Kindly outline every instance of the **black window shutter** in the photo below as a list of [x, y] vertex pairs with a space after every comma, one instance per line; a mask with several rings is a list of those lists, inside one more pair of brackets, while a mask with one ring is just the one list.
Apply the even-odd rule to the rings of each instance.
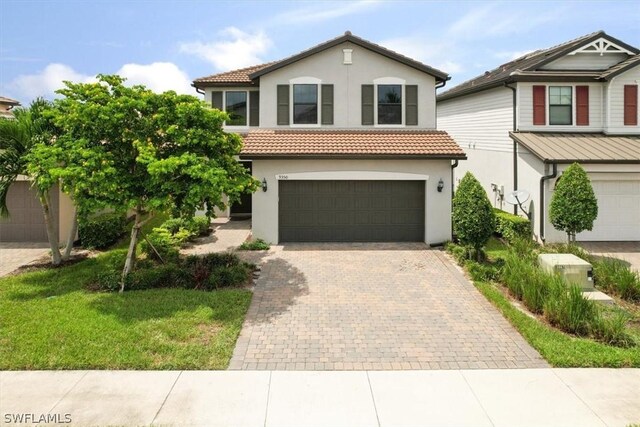
[[249, 94], [250, 111], [249, 118], [249, 126], [259, 126], [259, 91], [250, 91]]
[[405, 106], [406, 121], [405, 122], [407, 126], [418, 126], [418, 85], [408, 85], [405, 87], [406, 97], [406, 108]]
[[362, 85], [361, 93], [362, 99], [361, 105], [362, 115], [362, 125], [374, 125], [374, 85]]
[[334, 86], [331, 84], [323, 84], [321, 87], [322, 107], [321, 112], [321, 123], [324, 125], [334, 125]]
[[221, 91], [213, 91], [211, 97], [212, 95], [212, 107], [221, 110], [223, 109], [223, 92]]
[[289, 125], [289, 85], [277, 85], [277, 125]]

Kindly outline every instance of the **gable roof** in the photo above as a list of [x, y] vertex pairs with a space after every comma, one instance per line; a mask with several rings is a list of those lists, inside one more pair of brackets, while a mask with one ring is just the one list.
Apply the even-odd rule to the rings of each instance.
[[432, 67], [374, 43], [353, 35], [349, 30], [342, 35], [284, 59], [268, 63], [222, 73], [200, 78], [194, 80], [193, 85], [195, 87], [232, 85], [248, 85], [252, 86], [256, 84], [256, 80], [261, 76], [301, 60], [310, 56], [346, 42], [351, 43], [433, 76], [439, 82], [444, 82], [450, 79], [450, 76], [445, 72]]
[[424, 158], [465, 159], [466, 155], [457, 143], [445, 131], [425, 130], [319, 130], [266, 129], [251, 131], [243, 136], [243, 146], [240, 156], [244, 158], [289, 158], [293, 157], [316, 158], [388, 158]]
[[611, 78], [601, 71], [574, 71], [548, 70], [536, 71], [541, 67], [601, 38], [605, 38], [613, 43], [622, 47], [637, 55], [640, 54], [640, 50], [608, 35], [603, 31], [597, 31], [549, 48], [537, 50], [517, 58], [481, 75], [464, 82], [438, 95], [437, 100], [441, 101], [504, 85], [508, 83], [520, 80], [531, 81], [537, 79], [555, 81], [565, 79], [588, 81], [598, 80]]
[[640, 54], [637, 54], [613, 66], [607, 70], [601, 73], [600, 78], [608, 80], [640, 64]]

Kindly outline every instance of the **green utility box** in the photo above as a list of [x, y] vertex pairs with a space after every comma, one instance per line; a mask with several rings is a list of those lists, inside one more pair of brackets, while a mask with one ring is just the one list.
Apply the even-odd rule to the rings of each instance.
[[577, 284], [581, 287], [583, 291], [590, 291], [594, 290], [593, 276], [593, 272], [591, 264], [572, 254], [540, 254], [538, 257], [539, 266], [545, 271], [552, 274], [559, 274], [564, 277], [567, 283]]

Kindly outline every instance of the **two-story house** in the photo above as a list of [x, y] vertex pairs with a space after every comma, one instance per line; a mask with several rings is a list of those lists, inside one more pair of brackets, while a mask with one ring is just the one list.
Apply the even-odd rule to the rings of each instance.
[[437, 98], [438, 128], [445, 130], [463, 147], [469, 158], [456, 169], [457, 178], [469, 170], [480, 180], [496, 207], [508, 210], [514, 209], [505, 202], [505, 196], [515, 189], [528, 191], [530, 198], [524, 205], [533, 219], [535, 236], [542, 241], [565, 241], [566, 235], [551, 226], [548, 217], [548, 206], [556, 183], [565, 168], [574, 161], [580, 163], [588, 173], [598, 199], [599, 213], [593, 229], [579, 234], [576, 239], [584, 241], [640, 241], [640, 127], [638, 123], [638, 88], [640, 81], [640, 53], [638, 49], [599, 31], [553, 47], [532, 52], [441, 93]]
[[444, 85], [450, 77], [444, 72], [347, 33], [283, 60], [196, 79], [194, 85], [214, 107], [228, 112], [230, 116], [225, 129], [243, 135], [244, 145], [240, 159], [250, 163], [252, 174], [262, 182], [262, 188], [253, 194], [251, 203], [253, 236], [272, 242], [318, 242], [413, 241], [436, 243], [451, 239], [452, 167], [466, 155], [446, 132], [436, 130], [435, 89]]

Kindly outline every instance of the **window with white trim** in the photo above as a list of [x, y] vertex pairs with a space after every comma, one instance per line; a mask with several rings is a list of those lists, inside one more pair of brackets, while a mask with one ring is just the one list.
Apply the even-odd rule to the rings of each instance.
[[293, 84], [293, 124], [318, 124], [318, 84]]
[[380, 125], [385, 125], [394, 124], [398, 125], [402, 124], [402, 85], [381, 84], [377, 86], [378, 97], [378, 112], [377, 123]]
[[229, 120], [225, 124], [229, 126], [247, 126], [248, 117], [247, 104], [248, 92], [244, 91], [225, 91], [225, 109], [229, 116]]
[[573, 90], [572, 86], [549, 86], [549, 125], [572, 125], [573, 109]]

